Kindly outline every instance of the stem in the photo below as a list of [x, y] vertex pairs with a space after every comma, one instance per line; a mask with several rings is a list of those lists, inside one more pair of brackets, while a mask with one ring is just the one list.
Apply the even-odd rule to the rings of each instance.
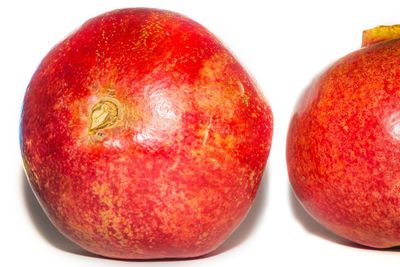
[[396, 39], [400, 39], [400, 25], [392, 25], [390, 26], [380, 26], [370, 29], [366, 30], [363, 32], [362, 43], [362, 47], [364, 47], [368, 46], [382, 42]]

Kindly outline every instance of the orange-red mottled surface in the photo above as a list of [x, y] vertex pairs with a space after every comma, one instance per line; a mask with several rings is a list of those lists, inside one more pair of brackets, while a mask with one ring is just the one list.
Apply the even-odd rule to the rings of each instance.
[[400, 246], [400, 63], [400, 39], [383, 42], [363, 48], [339, 60], [313, 82], [301, 99], [292, 119], [287, 140], [287, 161], [290, 180], [295, 193], [308, 212], [324, 226], [341, 236], [364, 245], [379, 248]]
[[221, 244], [241, 222], [248, 211], [257, 191], [270, 149], [272, 134], [272, 116], [270, 108], [247, 73], [227, 49], [204, 27], [176, 13], [152, 9], [125, 9], [107, 13], [90, 20], [54, 48], [45, 58], [32, 78], [25, 96], [21, 124], [21, 147], [26, 171], [32, 187], [46, 212], [55, 225], [69, 238], [87, 250], [108, 257], [132, 259], [193, 257], [210, 252]]

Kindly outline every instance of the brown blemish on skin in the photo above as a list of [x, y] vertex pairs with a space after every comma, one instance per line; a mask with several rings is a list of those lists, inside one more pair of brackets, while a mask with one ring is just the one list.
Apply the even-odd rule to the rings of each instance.
[[202, 143], [203, 147], [205, 145], [208, 139], [209, 135], [209, 131], [212, 125], [212, 117], [211, 117], [207, 126], [204, 132], [204, 135]]
[[89, 134], [92, 135], [96, 134], [100, 129], [110, 128], [115, 125], [117, 121], [121, 119], [122, 111], [120, 103], [114, 98], [108, 97], [102, 99], [98, 102], [91, 108], [89, 130]]
[[242, 97], [243, 102], [247, 107], [248, 105], [249, 98], [246, 94], [244, 86], [242, 83], [243, 82], [238, 81], [237, 83]]

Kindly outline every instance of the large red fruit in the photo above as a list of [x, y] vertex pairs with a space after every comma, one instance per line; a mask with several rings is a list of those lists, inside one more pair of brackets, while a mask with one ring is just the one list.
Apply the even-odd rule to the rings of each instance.
[[272, 130], [272, 117], [270, 108], [249, 76], [228, 50], [206, 29], [192, 20], [172, 12], [150, 9], [125, 9], [107, 13], [90, 20], [52, 50], [45, 58], [32, 78], [24, 100], [21, 125], [21, 145], [25, 168], [31, 185], [47, 214], [59, 230], [82, 247], [94, 253], [110, 257], [132, 259], [194, 257], [213, 251], [226, 239], [245, 217], [256, 194], [270, 149]]
[[290, 180], [295, 193], [307, 211], [324, 226], [341, 236], [364, 245], [379, 248], [386, 248], [400, 245], [400, 38], [400, 27], [379, 27], [365, 32], [363, 43], [365, 47], [339, 60], [317, 78], [302, 97], [292, 119], [287, 140], [287, 161]]

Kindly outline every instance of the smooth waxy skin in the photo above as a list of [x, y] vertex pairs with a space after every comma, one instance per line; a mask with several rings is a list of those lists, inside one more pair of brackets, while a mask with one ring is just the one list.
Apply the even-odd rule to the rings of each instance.
[[272, 115], [269, 107], [249, 76], [227, 49], [209, 32], [197, 23], [175, 13], [151, 9], [126, 9], [110, 12], [90, 20], [72, 35], [55, 47], [45, 58], [34, 75], [25, 96], [21, 125], [21, 147], [26, 171], [31, 185], [46, 212], [56, 227], [77, 244], [94, 253], [109, 257], [132, 259], [194, 257], [210, 252], [220, 245], [240, 223], [248, 211], [257, 191], [269, 152], [272, 135]]
[[341, 236], [360, 244], [377, 248], [386, 248], [400, 245], [400, 71], [400, 40], [383, 41], [377, 44], [369, 44], [367, 39], [365, 47], [339, 60], [317, 78], [301, 98], [290, 125], [287, 140], [287, 161], [290, 180], [296, 195], [307, 211], [324, 226]]

